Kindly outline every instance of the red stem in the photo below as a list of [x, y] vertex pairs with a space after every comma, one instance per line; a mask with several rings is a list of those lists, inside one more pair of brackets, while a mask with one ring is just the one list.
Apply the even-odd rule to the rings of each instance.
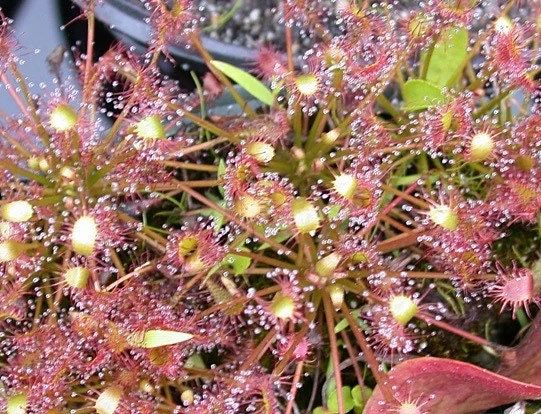
[[257, 346], [246, 360], [240, 367], [241, 371], [244, 370], [250, 369], [253, 364], [260, 359], [267, 350], [272, 343], [276, 335], [276, 330], [271, 330], [273, 331], [268, 332], [264, 339]]
[[383, 395], [387, 402], [392, 403], [396, 401], [391, 390], [387, 382], [387, 375], [379, 370], [379, 364], [364, 335], [357, 325], [357, 321], [353, 318], [349, 309], [346, 304], [343, 303], [341, 309], [343, 314], [347, 320], [352, 332], [357, 340], [366, 360], [367, 364], [371, 371], [378, 385], [381, 389]]
[[24, 115], [28, 118], [30, 118], [26, 105], [22, 102], [21, 98], [15, 91], [13, 87], [9, 81], [5, 72], [1, 72], [3, 73], [0, 73], [0, 78], [1, 82], [5, 85], [5, 88], [16, 104]]
[[337, 342], [336, 338], [334, 320], [334, 309], [328, 293], [325, 291], [322, 296], [329, 339], [331, 354], [331, 358], [336, 388], [337, 392], [338, 410], [338, 414], [344, 414], [345, 412], [342, 390], [342, 381], [340, 367], [340, 361], [339, 359]]
[[291, 386], [289, 400], [286, 409], [285, 414], [291, 414], [292, 411], [295, 398], [298, 387], [297, 386], [300, 380], [303, 370], [303, 361], [301, 361], [297, 364], [296, 368]]
[[285, 28], [286, 42], [287, 57], [288, 63], [288, 70], [293, 73], [294, 69], [293, 51], [292, 48], [292, 32], [291, 28], [289, 24], [286, 24]]
[[434, 325], [442, 329], [454, 334], [462, 337], [480, 345], [498, 349], [503, 348], [499, 345], [495, 344], [488, 340], [480, 337], [476, 335], [451, 325], [443, 321], [438, 320], [430, 316], [423, 313], [419, 313], [415, 317], [431, 325]]
[[87, 12], [87, 20], [88, 24], [87, 33], [87, 47], [85, 61], [84, 86], [84, 97], [86, 102], [89, 98], [88, 94], [89, 94], [88, 90], [90, 87], [89, 83], [90, 79], [90, 74], [93, 62], [93, 48], [94, 44], [95, 22], [95, 17], [94, 13], [95, 1], [91, 0], [88, 7]]

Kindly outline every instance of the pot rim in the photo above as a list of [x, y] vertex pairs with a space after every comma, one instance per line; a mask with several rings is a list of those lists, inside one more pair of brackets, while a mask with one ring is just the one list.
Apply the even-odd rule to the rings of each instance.
[[[111, 31], [115, 32], [128, 37], [139, 43], [148, 45], [152, 37], [152, 31], [149, 25], [145, 20], [149, 18], [149, 15], [145, 9], [135, 4], [130, 0], [107, 0], [97, 5], [95, 11], [96, 18], [109, 27]], [[211, 38], [207, 36], [202, 36], [202, 42], [204, 46], [215, 59], [224, 61], [240, 67], [249, 68], [252, 62], [256, 60], [257, 54], [257, 50], [241, 46], [235, 45]], [[168, 50], [173, 57], [193, 62], [200, 64], [204, 64], [204, 60], [196, 53], [181, 39], [170, 44]], [[84, 0], [73, 0], [77, 5], [82, 6]]]

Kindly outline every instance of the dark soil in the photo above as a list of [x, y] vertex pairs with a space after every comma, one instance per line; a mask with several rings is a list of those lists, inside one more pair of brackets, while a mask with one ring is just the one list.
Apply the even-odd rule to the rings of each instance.
[[[280, 0], [199, 0], [199, 11], [204, 20], [205, 31], [207, 36], [229, 43], [250, 48], [256, 48], [266, 45], [272, 45], [279, 50], [285, 50], [285, 41], [283, 11]], [[339, 30], [336, 25], [336, 10], [339, 0], [325, 0], [316, 2], [322, 9], [322, 14], [327, 19], [332, 31]], [[302, 52], [313, 46], [314, 40], [301, 33], [298, 27], [293, 46], [294, 53]]]
[[[197, 7], [197, 12], [201, 19], [201, 26], [205, 35], [224, 42], [253, 49], [257, 49], [266, 45], [272, 45], [278, 50], [285, 51], [285, 44], [283, 0], [194, 0]], [[343, 29], [337, 16], [338, 9], [344, 4], [344, 0], [308, 0], [309, 7], [317, 12], [324, 26], [334, 35], [339, 34]], [[299, 55], [314, 46], [316, 39], [309, 37], [300, 26], [293, 29], [295, 33], [293, 47], [294, 54]], [[494, 12], [498, 10], [499, 0], [485, 0], [476, 10], [476, 20], [480, 21], [483, 15], [492, 16], [488, 11]], [[420, 0], [395, 0], [391, 2], [398, 10], [406, 10], [413, 6], [418, 6]], [[302, 21], [302, 16], [295, 15], [294, 19], [297, 23]], [[132, 0], [144, 4], [146, 0]]]

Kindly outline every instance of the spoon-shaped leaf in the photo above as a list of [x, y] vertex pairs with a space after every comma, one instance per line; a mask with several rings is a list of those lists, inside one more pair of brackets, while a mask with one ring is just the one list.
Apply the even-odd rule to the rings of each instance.
[[467, 62], [468, 52], [467, 54], [468, 42], [468, 30], [462, 27], [457, 27], [449, 30], [443, 33], [440, 40], [436, 44], [430, 58], [426, 75], [426, 80], [436, 86], [441, 87], [448, 86], [456, 80]]
[[225, 62], [214, 60], [210, 63], [216, 68], [243, 88], [249, 93], [256, 98], [267, 105], [272, 106], [274, 98], [270, 89], [264, 84], [252, 75], [245, 71]]
[[538, 314], [536, 318], [533, 320], [527, 333], [517, 346], [504, 353], [502, 367], [500, 371], [503, 374], [519, 381], [523, 381], [541, 386], [541, 314]]
[[148, 331], [134, 333], [128, 337], [128, 342], [134, 346], [144, 348], [155, 348], [163, 346], [172, 345], [184, 342], [193, 338], [192, 334], [182, 332], [167, 330], [146, 330]]
[[[422, 405], [421, 411], [433, 414], [466, 414], [482, 412], [491, 408], [521, 400], [530, 399], [541, 399], [541, 386], [516, 381], [468, 363], [447, 359], [428, 357], [423, 357], [405, 361], [397, 365], [390, 371], [388, 388], [393, 390], [395, 398], [402, 403], [411, 402]], [[385, 400], [379, 385], [365, 407], [364, 414], [382, 414], [400, 406], [393, 405], [386, 411], [386, 406], [380, 403]]]
[[403, 97], [405, 102], [406, 110], [413, 111], [425, 109], [445, 102], [445, 97], [441, 88], [421, 79], [410, 79], [404, 84], [403, 93]]

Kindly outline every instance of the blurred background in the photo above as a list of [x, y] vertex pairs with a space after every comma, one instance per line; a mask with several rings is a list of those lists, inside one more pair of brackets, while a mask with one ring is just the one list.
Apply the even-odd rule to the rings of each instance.
[[[0, 0], [0, 6], [3, 14], [14, 21], [12, 27], [18, 43], [17, 55], [21, 58], [21, 68], [34, 92], [43, 95], [53, 91], [55, 87], [53, 80], [57, 73], [52, 73], [49, 58], [58, 58], [64, 52], [65, 59], [61, 67], [61, 80], [66, 85], [79, 86], [71, 62], [64, 62], [72, 58], [70, 51], [77, 50], [82, 51], [86, 50], [86, 21], [81, 18], [81, 10], [75, 3], [83, 0]], [[150, 33], [147, 23], [143, 23], [145, 10], [141, 8], [140, 0], [106, 0], [99, 9], [95, 38], [95, 57], [99, 57], [115, 42], [121, 40], [138, 52], [145, 52], [147, 48], [146, 44]], [[161, 65], [163, 72], [180, 81], [185, 90], [196, 87], [188, 70], [195, 69], [201, 73], [203, 66], [193, 59], [194, 55], [190, 52], [184, 56], [182, 48], [178, 48], [174, 56], [176, 64], [162, 59]], [[6, 114], [13, 115], [18, 113], [18, 109], [0, 83], [0, 110]], [[106, 24], [100, 23], [105, 18]], [[243, 55], [242, 59], [251, 58]], [[219, 44], [217, 50], [222, 49]]]
[[[20, 67], [31, 83], [34, 92], [54, 90], [53, 75], [47, 62], [49, 56], [62, 50], [68, 50], [85, 36], [85, 26], [83, 22], [75, 22], [69, 25], [66, 30], [62, 30], [62, 26], [80, 14], [79, 10], [74, 6], [70, 0], [0, 0], [0, 6], [4, 15], [14, 20], [13, 26], [18, 42], [18, 55], [25, 63]], [[7, 114], [17, 114], [18, 110], [3, 87], [0, 90], [0, 109]], [[73, 84], [77, 82], [70, 65], [63, 64], [61, 73], [62, 79], [68, 83]], [[102, 26], [99, 31], [99, 36], [103, 38], [103, 42], [107, 43], [112, 40], [109, 34]]]
[[[65, 44], [66, 40], [59, 28], [61, 19], [57, 2], [49, 0], [5, 0], [0, 3], [4, 14], [10, 18], [15, 19], [14, 28], [19, 37], [19, 42], [25, 63], [22, 68], [24, 73], [36, 84], [51, 82], [51, 77], [45, 57], [59, 45]], [[0, 96], [0, 108], [9, 114], [17, 113], [17, 109], [3, 87]]]
[[[82, 51], [86, 50], [86, 21], [81, 18], [81, 9], [74, 4], [85, 0], [0, 0], [0, 6], [4, 15], [14, 21], [12, 27], [18, 43], [17, 55], [21, 58], [21, 69], [26, 76], [30, 87], [36, 94], [45, 95], [52, 93], [57, 85], [52, 81], [58, 74], [51, 71], [50, 59], [64, 55], [68, 61], [73, 57], [70, 51], [77, 50]], [[143, 8], [141, 0], [106, 0], [98, 6], [95, 42], [95, 58], [99, 57], [115, 42], [121, 41], [139, 53], [145, 53], [151, 33], [145, 18], [148, 12]], [[185, 49], [182, 41], [170, 51], [175, 63], [165, 59], [160, 62], [161, 69], [166, 74], [180, 81], [180, 85], [189, 91], [195, 87], [190, 70], [195, 70], [199, 75], [205, 70], [198, 55]], [[226, 33], [216, 32], [214, 39], [207, 35], [204, 44], [216, 58], [238, 65], [242, 65], [255, 59], [255, 50], [241, 45], [235, 45], [219, 41]], [[213, 5], [216, 1], [223, 7], [216, 9], [225, 16], [229, 15], [247, 24], [246, 16], [240, 12], [237, 17], [232, 11], [238, 11], [230, 5], [244, 4], [244, 12], [249, 11], [250, 4], [259, 4], [259, 0], [199, 0], [200, 4]], [[0, 110], [9, 115], [16, 115], [19, 111], [2, 85], [0, 85]], [[78, 86], [78, 80], [70, 62], [65, 62], [61, 65], [60, 78], [64, 85]], [[277, 2], [277, 0], [266, 0], [258, 6], [272, 11], [266, 1]], [[255, 20], [264, 21], [261, 15]]]
[[[3, 14], [15, 21], [13, 27], [19, 43], [18, 55], [25, 61], [21, 69], [31, 83], [33, 91], [42, 95], [54, 90], [53, 75], [47, 62], [50, 55], [61, 56], [63, 51], [70, 51], [75, 47], [83, 52], [86, 48], [86, 22], [80, 18], [82, 12], [74, 3], [86, 0], [0, 0]], [[257, 46], [270, 43], [283, 51], [283, 26], [275, 7], [281, 0], [197, 0], [198, 9], [201, 14], [205, 47], [216, 59], [247, 68], [253, 67], [252, 63], [255, 59]], [[141, 53], [146, 52], [151, 33], [143, 0], [103, 0], [96, 11], [97, 19], [95, 45], [95, 57], [99, 56], [109, 49], [112, 43], [119, 40]], [[193, 69], [200, 74], [205, 70], [198, 55], [186, 49], [182, 39], [168, 50], [176, 64], [163, 60], [160, 66], [164, 73], [178, 80], [184, 89], [194, 89], [193, 79], [189, 71]], [[484, 16], [490, 16], [502, 0], [485, 0], [477, 11], [475, 21], [481, 24]], [[18, 110], [0, 84], [0, 109], [7, 114], [16, 114]], [[60, 75], [63, 83], [77, 87], [78, 81], [71, 65], [63, 63]], [[311, 40], [305, 36], [294, 36], [294, 48], [297, 55], [313, 45]], [[321, 0], [318, 4], [326, 4], [331, 14], [338, 8], [341, 0]], [[417, 0], [401, 0], [396, 3], [399, 10], [417, 4]], [[328, 28], [333, 32], [340, 30], [332, 25]], [[71, 58], [71, 53], [64, 53], [67, 58]]]

